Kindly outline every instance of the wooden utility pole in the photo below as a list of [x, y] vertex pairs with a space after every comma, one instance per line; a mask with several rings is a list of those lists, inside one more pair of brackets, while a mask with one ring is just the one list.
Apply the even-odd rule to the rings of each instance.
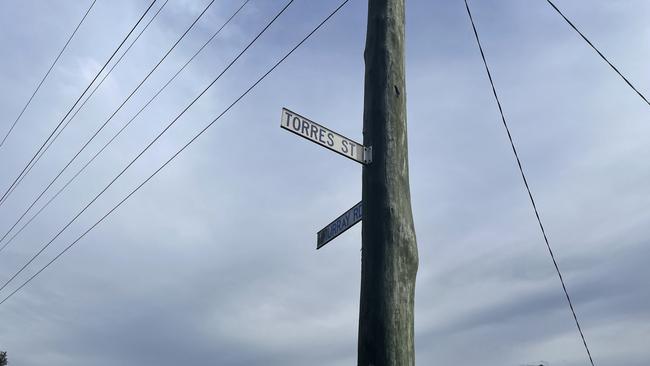
[[417, 246], [411, 208], [408, 167], [404, 49], [405, 0], [369, 0], [367, 33], [365, 53], [365, 74], [363, 132], [365, 146], [372, 146], [372, 163], [363, 167], [363, 193], [362, 265], [358, 352], [358, 366], [411, 366], [415, 365], [414, 344], [414, 294], [418, 260]]

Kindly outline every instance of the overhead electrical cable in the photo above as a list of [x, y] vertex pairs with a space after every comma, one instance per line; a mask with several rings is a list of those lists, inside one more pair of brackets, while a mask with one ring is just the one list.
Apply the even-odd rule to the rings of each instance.
[[111, 67], [104, 75], [100, 81], [95, 86], [91, 92], [84, 100], [66, 122], [58, 131], [36, 158], [27, 170], [12, 188], [7, 195], [7, 199], [22, 182], [49, 149], [59, 136], [68, 126], [72, 120], [73, 120], [95, 93], [126, 55], [160, 13], [170, 0], [166, 0], [162, 5], [139, 32], [126, 49]]
[[14, 180], [0, 198], [0, 207], [6, 198], [8, 193], [17, 182], [45, 146], [72, 111], [90, 88], [127, 40], [140, 23], [141, 22], [157, 0], [153, 0], [136, 23], [131, 29], [103, 66], [88, 85], [72, 106], [53, 130], [33, 156], [25, 166], [18, 176]]
[[549, 0], [546, 0], [549, 5], [563, 18], [570, 27], [574, 29], [589, 46], [614, 70], [626, 83], [626, 84], [642, 98], [644, 102], [650, 106], [650, 103], [646, 97], [630, 82], [628, 78], [623, 75], [616, 66], [614, 66], [594, 44], [573, 24], [553, 2]]
[[[59, 172], [32, 202], [27, 209], [7, 232], [0, 238], [0, 242], [2, 242], [18, 223], [31, 209], [67, 169], [106, 126], [139, 89], [149, 78], [154, 72], [163, 62], [201, 18], [215, 1], [216, 0], [212, 0], [194, 20], [191, 24], [163, 56], [153, 68], [148, 73], [145, 77], [106, 120], [94, 133]], [[29, 169], [23, 177], [23, 178], [29, 173]], [[0, 246], [0, 251], [5, 248]]]
[[266, 25], [247, 45], [195, 98], [168, 124], [160, 131], [158, 135], [147, 144], [145, 148], [140, 151], [102, 190], [82, 209], [48, 242], [35, 254], [9, 279], [0, 287], [0, 292], [22, 272], [26, 268], [55, 240], [82, 214], [105, 192], [152, 146], [153, 146], [160, 137], [176, 123], [184, 113], [191, 108], [193, 104], [197, 101], [231, 68], [241, 57], [270, 27], [286, 10], [295, 0], [289, 0], [284, 6]]
[[504, 114], [494, 83], [478, 34], [467, 0], [464, 0], [469, 17], [480, 52], [492, 89], [501, 117], [502, 122], [508, 137], [518, 168], [531, 203], [540, 229], [545, 243], [562, 286], [564, 293], [572, 314], [590, 362], [592, 366], [595, 366], [583, 332], [579, 322], [572, 302], [554, 254], [552, 250], [545, 230], [543, 225], [534, 199], [525, 174], [509, 128], [505, 118]]
[[[153, 101], [197, 56], [235, 17], [244, 7], [250, 0], [246, 0], [220, 27], [194, 54], [147, 102], [130, 120], [115, 133], [113, 137], [82, 166], [55, 194], [27, 221], [9, 238], [5, 244], [0, 247], [0, 252], [3, 250], [47, 207], [105, 150]], [[0, 239], [0, 244], [6, 238], [37, 202], [47, 189], [47, 187], [32, 203], [21, 216], [8, 230]]]
[[48, 262], [2, 300], [0, 305], [4, 303], [10, 298], [24, 287], [64, 254], [117, 209], [162, 170], [172, 161], [205, 132], [247, 95], [270, 74], [317, 31], [346, 4], [350, 1], [345, 0], [336, 8], [308, 34], [278, 61], [225, 109], [202, 129], [164, 163], [117, 204], [97, 221]]
[[62, 48], [57, 55], [47, 71], [38, 84], [36, 88], [29, 98], [24, 106], [0, 142], [0, 147], [2, 147], [7, 139], [14, 129], [19, 120], [21, 119], [24, 113], [43, 84], [64, 52], [82, 24], [83, 23], [94, 6], [97, 0], [93, 0], [90, 6], [86, 11], [81, 19], [73, 31], [70, 35]]
[[[138, 33], [136, 37], [131, 41], [129, 45], [102, 78], [95, 86], [91, 92], [87, 95], [83, 102], [79, 105], [75, 111], [67, 120], [54, 136], [40, 152], [36, 158], [9, 191], [5, 199], [5, 201], [22, 182], [58, 138], [63, 131], [67, 128], [70, 123], [77, 115], [118, 65], [155, 19], [167, 4], [170, 0], [166, 0]], [[3, 204], [0, 201], [0, 206]]]

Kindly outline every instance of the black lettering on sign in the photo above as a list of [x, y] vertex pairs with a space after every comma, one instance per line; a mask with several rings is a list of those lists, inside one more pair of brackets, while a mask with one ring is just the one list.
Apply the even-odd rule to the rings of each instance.
[[293, 115], [287, 112], [286, 111], [287, 116], [286, 117], [286, 127], [289, 127], [290, 125], [291, 118]]
[[294, 131], [298, 132], [300, 131], [301, 123], [301, 119], [297, 116], [293, 118], [292, 123], [292, 127]]
[[348, 141], [346, 140], [342, 140], [342, 152], [345, 154], [349, 153], [348, 152]]
[[325, 144], [324, 138], [325, 132], [325, 130], [323, 129], [319, 129], [319, 132], [318, 139], [320, 143]]
[[332, 133], [328, 133], [327, 136], [328, 138], [327, 145], [331, 147], [334, 145], [334, 139], [333, 141], [334, 135]]
[[355, 156], [355, 154], [354, 150], [356, 146], [356, 144], [355, 144], [351, 142], [350, 141], [351, 149], [351, 154], [349, 155], [354, 156]]
[[313, 140], [317, 140], [318, 128], [316, 125], [312, 124], [310, 127], [310, 136]]
[[308, 136], [309, 130], [309, 124], [306, 120], [302, 120], [302, 127], [301, 132], [303, 135]]

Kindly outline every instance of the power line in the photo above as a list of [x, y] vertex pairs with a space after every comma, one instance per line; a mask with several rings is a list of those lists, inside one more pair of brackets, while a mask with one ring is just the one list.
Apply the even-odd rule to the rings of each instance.
[[[151, 70], [148, 73], [144, 78], [99, 128], [94, 133], [58, 173], [42, 191], [4, 236], [0, 239], [0, 243], [9, 233], [47, 191], [86, 148], [131, 98], [149, 78], [188, 33], [197, 23], [212, 5], [215, 0], [212, 0], [194, 20], [191, 24]], [[22, 177], [14, 187], [16, 188], [38, 161], [38, 158], [31, 167]], [[58, 135], [49, 143], [51, 144]], [[0, 251], [5, 248], [3, 246]], [[43, 153], [48, 149], [46, 148]], [[167, 3], [166, 1], [163, 6]], [[150, 21], [147, 25], [151, 23]], [[70, 119], [68, 123], [72, 120]]]
[[573, 317], [589, 359], [592, 366], [594, 366], [593, 360], [575, 311], [574, 307], [568, 292], [566, 285], [551, 247], [543, 225], [534, 199], [525, 174], [516, 148], [512, 136], [505, 118], [504, 114], [494, 83], [478, 34], [469, 6], [467, 0], [464, 0], [474, 33], [481, 55], [492, 89], [501, 117], [503, 125], [507, 133], [508, 138], [517, 163], [518, 168], [527, 192], [547, 248], [550, 255], [559, 278]]
[[[22, 227], [0, 248], [0, 252], [7, 246], [55, 199], [109, 146], [158, 96], [198, 55], [225, 27], [243, 8], [250, 0], [246, 0], [222, 25], [194, 54], [147, 102], [98, 152], [62, 186]], [[0, 240], [1, 243], [40, 198], [37, 198], [23, 214], [3, 236]]]
[[82, 18], [77, 25], [52, 63], [47, 71], [38, 84], [36, 88], [29, 98], [24, 106], [21, 111], [16, 118], [9, 129], [0, 142], [0, 147], [2, 147], [7, 139], [26, 110], [52, 70], [73, 38], [84, 21], [94, 6], [97, 0], [93, 0], [89, 8], [87, 9]]
[[350, 1], [345, 0], [336, 8], [309, 33], [267, 71], [260, 77], [225, 109], [202, 129], [180, 149], [175, 153], [171, 157], [110, 210], [47, 263], [25, 281], [1, 301], [0, 305], [4, 303], [41, 273], [102, 222], [164, 168], [214, 124], [247, 95], [293, 53], [317, 31], [346, 4]]
[[83, 108], [116, 67], [148, 28], [167, 4], [170, 0], [166, 0], [132, 41], [126, 49], [102, 78], [82, 103], [70, 117], [63, 126], [54, 136], [48, 143], [25, 172], [16, 183], [9, 191], [5, 199], [9, 197], [13, 192], [29, 174], [35, 166], [58, 138], [61, 133], [66, 129], [69, 124]]
[[157, 0], [153, 0], [151, 3], [125, 37], [109, 58], [82, 93], [50, 134], [27, 164], [0, 198], [0, 206], [4, 203], [9, 192], [41, 151], [63, 123], [64, 121], [76, 106], [97, 79], [102, 72], [124, 44], [149, 11]]
[[[111, 144], [150, 104], [195, 58], [234, 18], [244, 7], [251, 0], [246, 0], [220, 27], [194, 54], [144, 105], [105, 145], [68, 180], [31, 218], [0, 248], [0, 252], [6, 248], [14, 239], [18, 235], [55, 199]], [[62, 171], [55, 178], [40, 194], [20, 217], [0, 239], [0, 244], [19, 223], [37, 202], [58, 178], [63, 171]], [[71, 164], [69, 163], [64, 170]]]
[[[16, 183], [10, 189], [4, 199], [6, 200], [22, 182], [49, 149], [71, 122], [83, 108], [89, 100], [90, 100], [97, 90], [122, 60], [151, 24], [167, 4], [169, 0], [166, 0], [140, 31], [125, 50], [97, 84], [90, 93], [72, 115], [67, 120], [54, 136], [40, 152], [28, 168]], [[0, 206], [2, 205], [3, 201], [0, 201]]]
[[55, 240], [109, 188], [165, 133], [168, 129], [172, 127], [179, 118], [199, 99], [238, 61], [241, 57], [270, 27], [286, 10], [295, 0], [289, 0], [284, 6], [266, 25], [247, 45], [195, 98], [142, 150], [121, 170], [119, 174], [112, 179], [93, 199], [70, 220], [62, 229], [33, 256], [9, 279], [0, 287], [0, 292], [28, 266]]
[[617, 73], [627, 84], [631, 88], [650, 106], [650, 102], [648, 100], [618, 69], [618, 68], [613, 65], [595, 45], [575, 26], [562, 12], [554, 3], [549, 0], [546, 0], [549, 5], [572, 27], [593, 50]]

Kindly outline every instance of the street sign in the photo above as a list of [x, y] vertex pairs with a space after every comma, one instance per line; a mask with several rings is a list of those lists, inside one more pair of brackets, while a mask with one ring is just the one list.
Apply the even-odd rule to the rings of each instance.
[[366, 147], [348, 138], [326, 128], [321, 125], [285, 108], [282, 108], [281, 127], [300, 136], [327, 148], [344, 156], [363, 164], [368, 164], [372, 161], [371, 147]]
[[331, 223], [317, 233], [317, 249], [319, 249], [326, 244], [362, 220], [362, 202], [359, 203], [340, 216]]

